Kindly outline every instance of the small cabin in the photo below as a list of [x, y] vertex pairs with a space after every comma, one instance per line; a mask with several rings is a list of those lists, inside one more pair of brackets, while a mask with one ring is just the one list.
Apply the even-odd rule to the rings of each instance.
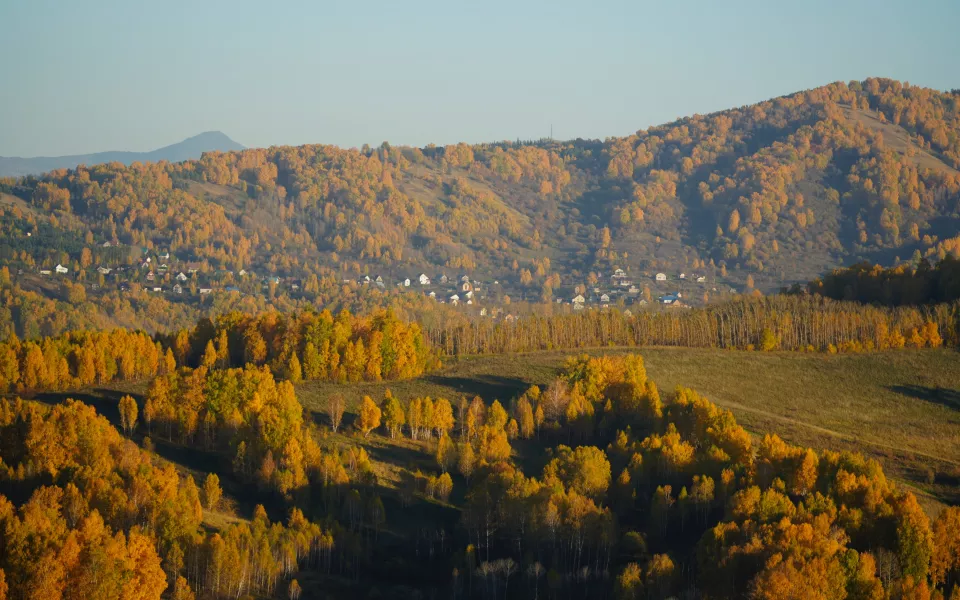
[[657, 273], [655, 277], [656, 281], [666, 281], [667, 277], [665, 273]]

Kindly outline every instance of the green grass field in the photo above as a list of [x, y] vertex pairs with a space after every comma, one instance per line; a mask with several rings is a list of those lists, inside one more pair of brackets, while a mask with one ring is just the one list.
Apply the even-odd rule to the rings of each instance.
[[[694, 388], [718, 404], [732, 410], [739, 422], [754, 434], [775, 433], [793, 443], [820, 448], [859, 451], [879, 459], [890, 474], [915, 489], [932, 511], [938, 503], [960, 503], [960, 353], [952, 350], [909, 350], [853, 355], [769, 353], [677, 348], [645, 348], [638, 350], [646, 362], [648, 373], [666, 394], [678, 385]], [[479, 395], [489, 402], [496, 398], [506, 402], [533, 384], [544, 386], [555, 377], [570, 352], [543, 352], [526, 354], [464, 357], [435, 372], [413, 380], [375, 383], [339, 384], [308, 382], [298, 387], [300, 401], [322, 423], [327, 396], [337, 393], [347, 398], [349, 413], [365, 394], [379, 400], [387, 389], [402, 399], [426, 395], [454, 400], [462, 396]], [[628, 352], [620, 348], [590, 351], [594, 354]]]

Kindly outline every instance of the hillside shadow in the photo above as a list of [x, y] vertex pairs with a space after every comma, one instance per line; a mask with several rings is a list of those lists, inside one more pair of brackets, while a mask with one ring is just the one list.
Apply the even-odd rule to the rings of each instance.
[[378, 462], [391, 464], [397, 467], [409, 470], [413, 470], [417, 468], [428, 470], [435, 467], [434, 457], [419, 450], [403, 447], [396, 446], [384, 447], [369, 445], [365, 445], [364, 448], [372, 459]]
[[93, 407], [97, 413], [108, 419], [115, 427], [119, 427], [120, 419], [118, 404], [121, 398], [126, 395], [131, 395], [142, 407], [144, 400], [142, 395], [106, 389], [96, 389], [86, 392], [75, 391], [71, 392], [44, 392], [36, 394], [30, 399], [50, 405], [61, 404], [69, 399], [73, 399]]
[[960, 391], [946, 388], [915, 385], [893, 385], [886, 388], [897, 393], [924, 401], [938, 404], [954, 410], [960, 410]]
[[489, 401], [496, 399], [506, 401], [522, 394], [530, 385], [527, 381], [518, 378], [493, 375], [481, 375], [470, 377], [432, 375], [424, 378], [431, 383], [449, 388], [461, 394], [472, 395], [478, 395]]

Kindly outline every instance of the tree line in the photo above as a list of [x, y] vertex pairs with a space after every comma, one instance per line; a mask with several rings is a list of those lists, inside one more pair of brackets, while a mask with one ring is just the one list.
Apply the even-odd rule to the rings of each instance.
[[441, 323], [427, 329], [426, 334], [432, 345], [448, 355], [491, 354], [610, 346], [640, 346], [651, 345], [711, 348], [845, 352], [904, 348], [938, 347], [943, 344], [956, 345], [958, 341], [958, 307], [957, 303], [910, 307], [884, 307], [837, 301], [818, 296], [780, 296], [745, 298], [701, 308], [638, 312], [631, 314], [615, 310], [591, 310], [552, 316], [525, 316], [512, 322], [473, 321], [448, 325]]
[[211, 369], [239, 368], [247, 365], [268, 366], [273, 374], [298, 383], [303, 380], [346, 381], [375, 381], [415, 377], [439, 365], [439, 359], [429, 347], [418, 325], [402, 321], [389, 311], [378, 311], [365, 316], [355, 316], [345, 310], [334, 315], [329, 311], [306, 310], [286, 315], [275, 312], [263, 313], [255, 317], [236, 312], [225, 314], [216, 320], [202, 319], [192, 328], [155, 336], [120, 328], [108, 331], [78, 331], [24, 342], [12, 333], [0, 346], [0, 391], [58, 391], [172, 374], [181, 366], [201, 366]]

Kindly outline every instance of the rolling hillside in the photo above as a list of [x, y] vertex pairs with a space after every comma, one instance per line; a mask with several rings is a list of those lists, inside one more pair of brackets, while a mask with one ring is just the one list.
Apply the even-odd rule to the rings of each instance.
[[[711, 115], [697, 115], [616, 139], [520, 142], [418, 148], [383, 146], [358, 150], [316, 145], [208, 153], [201, 159], [172, 164], [103, 165], [27, 178], [2, 180], [0, 261], [11, 269], [33, 270], [79, 259], [86, 246], [96, 263], [133, 264], [141, 254], [100, 250], [102, 242], [149, 251], [167, 250], [179, 261], [200, 261], [212, 272], [245, 270], [313, 283], [302, 288], [308, 296], [346, 280], [380, 273], [393, 283], [406, 277], [468, 274], [479, 281], [498, 282], [512, 299], [540, 302], [601, 288], [616, 268], [655, 294], [678, 290], [680, 272], [704, 278], [704, 285], [683, 290], [697, 302], [717, 299], [725, 291], [768, 291], [814, 278], [832, 268], [864, 260], [888, 265], [925, 256], [935, 260], [960, 247], [960, 96], [883, 79], [838, 83]], [[668, 275], [663, 286], [652, 281], [657, 271]]]

